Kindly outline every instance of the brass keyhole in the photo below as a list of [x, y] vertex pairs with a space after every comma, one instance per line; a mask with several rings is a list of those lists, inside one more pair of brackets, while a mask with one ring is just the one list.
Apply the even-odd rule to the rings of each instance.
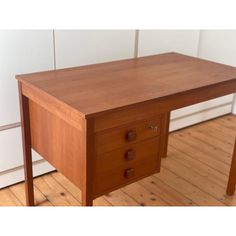
[[153, 130], [155, 132], [159, 131], [158, 130], [158, 126], [154, 125], [149, 125], [149, 128]]

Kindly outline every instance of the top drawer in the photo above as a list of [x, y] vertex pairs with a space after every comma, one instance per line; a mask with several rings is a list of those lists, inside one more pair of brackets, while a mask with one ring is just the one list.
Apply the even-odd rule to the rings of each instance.
[[94, 126], [94, 130], [95, 132], [99, 132], [108, 129], [113, 128], [133, 122], [148, 119], [151, 117], [156, 117], [160, 115], [161, 113], [166, 112], [166, 104], [163, 108], [162, 102], [148, 102], [150, 103], [141, 104], [132, 108], [124, 109], [108, 113], [104, 115], [101, 115], [95, 118]]
[[113, 150], [117, 148], [119, 148], [125, 145], [127, 145], [149, 138], [157, 136], [160, 134], [160, 116], [153, 118], [146, 120], [145, 120], [138, 122], [132, 123], [122, 126], [111, 129], [101, 132], [96, 133], [95, 136], [95, 142], [97, 153], [98, 154], [99, 154]]

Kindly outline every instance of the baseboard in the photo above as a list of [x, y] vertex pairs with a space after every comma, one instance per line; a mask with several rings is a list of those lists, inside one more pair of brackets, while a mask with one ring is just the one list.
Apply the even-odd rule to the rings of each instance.
[[[19, 166], [19, 167], [14, 168], [0, 173], [0, 189], [20, 182], [24, 180], [24, 173], [23, 166]], [[49, 163], [44, 160], [38, 160], [33, 163], [33, 171], [34, 177], [50, 172], [56, 169], [49, 164]]]
[[189, 114], [181, 117], [175, 118], [171, 118], [170, 127], [170, 131], [174, 131], [180, 129], [196, 124], [215, 118], [228, 114], [230, 114], [232, 109], [232, 103], [228, 103], [220, 106], [214, 107], [209, 109], [194, 113]]

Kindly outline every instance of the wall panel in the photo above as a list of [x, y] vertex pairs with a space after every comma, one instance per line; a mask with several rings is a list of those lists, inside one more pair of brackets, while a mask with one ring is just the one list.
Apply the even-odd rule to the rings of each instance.
[[134, 42], [135, 30], [56, 30], [55, 33], [56, 63], [56, 67], [59, 68], [71, 67], [89, 64], [99, 63], [104, 62], [132, 58], [134, 54]]
[[[15, 74], [27, 73], [46, 70], [50, 70], [54, 68], [53, 35], [53, 30], [0, 30], [0, 109], [0, 126], [9, 126], [20, 121], [18, 94], [18, 89], [17, 82], [15, 78]], [[20, 127], [1, 131], [0, 132], [0, 188], [17, 182], [23, 180], [23, 167], [22, 144]], [[35, 175], [45, 173], [45, 171], [52, 170], [52, 168], [48, 163], [44, 162], [45, 164], [37, 165]], [[37, 153], [33, 152], [33, 160], [36, 163], [42, 161], [40, 156]]]
[[211, 60], [217, 62], [233, 66], [236, 66], [236, 30], [202, 30], [201, 33], [199, 48], [199, 57], [205, 59]]
[[[227, 64], [232, 66], [236, 66], [236, 30], [202, 30], [201, 32], [201, 36], [199, 48], [199, 57], [217, 62]], [[236, 115], [236, 97], [234, 97], [232, 112]]]
[[[24, 180], [23, 163], [23, 153], [22, 148], [21, 129], [20, 127], [6, 130], [0, 132], [0, 188], [4, 187], [11, 184]], [[32, 153], [32, 159], [34, 163], [34, 176], [36, 176], [53, 170], [53, 167], [41, 158], [41, 156], [34, 151]]]
[[181, 53], [192, 56], [197, 56], [198, 48], [199, 36], [200, 30], [141, 30], [139, 34], [139, 49], [138, 56], [144, 56], [163, 53], [170, 52], [174, 51], [175, 52]]
[[0, 100], [0, 126], [6, 125], [12, 123], [19, 122], [20, 118], [19, 111], [17, 81], [16, 83], [15, 76], [16, 74], [27, 73], [38, 71], [47, 70], [53, 69], [53, 30], [0, 30]]

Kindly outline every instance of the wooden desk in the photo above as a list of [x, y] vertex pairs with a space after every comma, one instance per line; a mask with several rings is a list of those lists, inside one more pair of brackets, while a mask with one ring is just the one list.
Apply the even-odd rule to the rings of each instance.
[[236, 68], [174, 53], [165, 54], [101, 64], [16, 76], [19, 82], [24, 154], [27, 205], [34, 205], [31, 147], [40, 154], [71, 181], [82, 190], [82, 205], [87, 206], [92, 205], [93, 199], [118, 188], [160, 171], [161, 157], [166, 156], [168, 137], [169, 117], [172, 110], [236, 92]]

